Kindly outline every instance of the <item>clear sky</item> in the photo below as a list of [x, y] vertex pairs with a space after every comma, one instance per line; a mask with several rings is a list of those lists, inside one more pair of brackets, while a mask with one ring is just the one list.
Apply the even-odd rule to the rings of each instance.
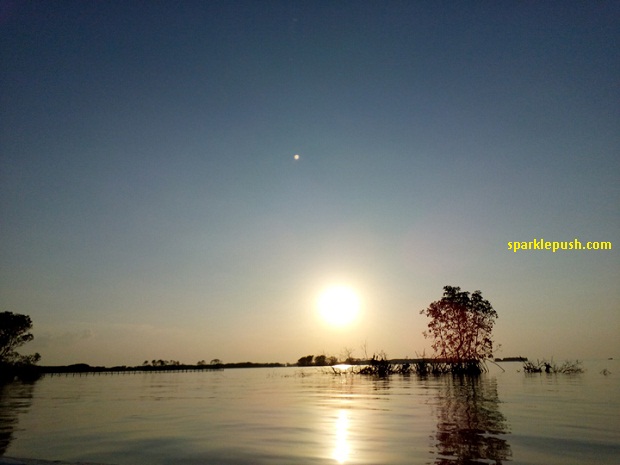
[[[620, 357], [620, 2], [258, 1], [111, 1], [0, 1], [0, 310], [31, 315], [36, 339], [21, 351], [42, 353], [42, 364], [139, 364], [146, 359], [293, 362], [307, 354], [340, 354], [346, 346], [360, 357], [362, 344], [393, 357], [415, 356], [431, 346], [421, 335], [428, 321], [419, 312], [441, 296], [444, 284], [482, 292], [499, 313], [494, 335], [501, 348], [495, 355], [564, 358]], [[315, 305], [321, 290], [331, 284], [348, 285], [357, 291], [362, 307], [354, 323], [336, 329], [320, 319]], [[611, 241], [612, 251], [509, 251], [508, 241]]]

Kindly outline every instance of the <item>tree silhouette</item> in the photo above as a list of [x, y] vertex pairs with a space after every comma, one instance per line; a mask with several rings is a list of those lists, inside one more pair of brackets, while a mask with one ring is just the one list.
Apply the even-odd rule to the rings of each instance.
[[16, 349], [34, 338], [30, 331], [32, 327], [32, 321], [29, 316], [5, 311], [0, 313], [0, 364], [33, 364], [40, 360], [40, 355], [37, 353], [28, 356], [24, 356], [17, 353]]
[[307, 355], [309, 356], [302, 357], [298, 359], [297, 365], [300, 366], [311, 366], [312, 364], [313, 359], [313, 355]]
[[425, 337], [434, 339], [432, 346], [437, 356], [455, 365], [455, 371], [475, 368], [479, 366], [479, 362], [486, 358], [492, 357], [493, 345], [491, 334], [497, 313], [488, 301], [483, 299], [480, 291], [476, 291], [471, 294], [467, 292], [461, 292], [460, 287], [445, 286], [443, 298], [430, 304], [428, 308], [419, 312], [432, 319], [428, 324], [428, 330], [423, 333]]

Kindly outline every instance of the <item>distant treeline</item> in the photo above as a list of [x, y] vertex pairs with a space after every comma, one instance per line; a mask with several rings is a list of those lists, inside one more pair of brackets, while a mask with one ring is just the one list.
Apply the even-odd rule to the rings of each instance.
[[287, 366], [286, 364], [278, 363], [267, 363], [239, 362], [237, 363], [194, 364], [185, 364], [177, 363], [173, 364], [151, 365], [128, 366], [124, 365], [111, 367], [97, 366], [93, 366], [83, 363], [61, 366], [40, 366], [36, 367], [41, 374], [89, 373], [131, 372], [161, 372], [184, 371], [208, 371], [239, 368], [281, 367]]
[[527, 362], [529, 358], [525, 357], [520, 356], [516, 357], [512, 357], [496, 358], [495, 359], [496, 362]]
[[142, 365], [138, 366], [127, 366], [125, 365], [109, 367], [101, 366], [92, 366], [85, 363], [80, 363], [64, 366], [40, 366], [41, 374], [60, 373], [87, 373], [110, 372], [132, 372], [163, 371], [203, 370], [212, 370], [223, 369], [218, 365], [192, 365], [180, 364], [176, 365], [146, 366]]

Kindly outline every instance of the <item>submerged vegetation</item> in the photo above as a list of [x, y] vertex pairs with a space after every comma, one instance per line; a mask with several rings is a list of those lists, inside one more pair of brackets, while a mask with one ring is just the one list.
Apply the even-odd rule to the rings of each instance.
[[452, 372], [451, 364], [442, 361], [423, 359], [419, 359], [397, 363], [390, 362], [385, 357], [373, 356], [369, 364], [359, 369], [358, 373], [364, 375], [368, 375], [380, 377], [385, 377], [389, 375], [396, 374], [406, 375], [415, 374], [422, 376], [443, 374]]
[[356, 365], [343, 364], [332, 366], [332, 372], [337, 375], [355, 374], [382, 378], [394, 375], [415, 375], [422, 376], [452, 374], [478, 374], [486, 370], [483, 362], [477, 363], [473, 366], [465, 366], [448, 361], [439, 359], [430, 359], [424, 358], [400, 360], [389, 360], [383, 352], [379, 355], [375, 354], [368, 360]]
[[540, 373], [544, 372], [550, 374], [555, 374], [559, 373], [564, 374], [574, 374], [583, 373], [584, 371], [579, 360], [571, 361], [566, 361], [559, 365], [558, 365], [552, 361], [554, 360], [548, 361], [544, 359], [542, 361], [538, 360], [536, 362], [526, 361], [523, 365], [523, 371], [526, 373]]

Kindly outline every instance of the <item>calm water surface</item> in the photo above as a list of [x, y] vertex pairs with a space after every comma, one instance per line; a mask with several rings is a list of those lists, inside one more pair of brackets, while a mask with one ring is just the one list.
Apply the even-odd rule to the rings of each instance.
[[[520, 363], [501, 363], [506, 372], [491, 364], [490, 372], [478, 378], [395, 376], [383, 380], [357, 376], [335, 376], [314, 368], [238, 369], [213, 372], [161, 373], [45, 377], [33, 385], [11, 384], [0, 391], [0, 452], [6, 456], [76, 461], [93, 461], [122, 465], [139, 464], [460, 464], [512, 462], [522, 464], [617, 464], [620, 453], [620, 365], [615, 361], [585, 363], [586, 373], [579, 375], [518, 374]], [[605, 367], [612, 373], [606, 376], [599, 372]]]

